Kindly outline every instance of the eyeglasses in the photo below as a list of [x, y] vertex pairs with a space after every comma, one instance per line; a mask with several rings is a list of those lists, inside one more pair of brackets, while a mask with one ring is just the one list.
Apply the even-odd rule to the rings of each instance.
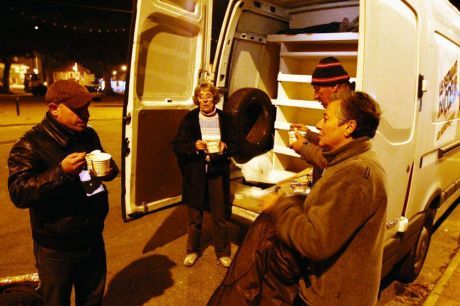
[[214, 96], [210, 94], [206, 94], [206, 95], [203, 96], [203, 95], [198, 96], [197, 99], [202, 101], [206, 100], [210, 101], [214, 100]]

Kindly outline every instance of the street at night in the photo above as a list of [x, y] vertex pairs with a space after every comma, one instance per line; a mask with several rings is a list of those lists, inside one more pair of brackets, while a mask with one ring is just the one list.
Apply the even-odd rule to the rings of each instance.
[[[110, 209], [104, 233], [108, 258], [108, 278], [104, 304], [108, 306], [171, 305], [196, 306], [204, 305], [227, 271], [222, 266], [217, 264], [213, 249], [210, 245], [211, 235], [210, 231], [205, 232], [204, 243], [208, 246], [196, 265], [191, 268], [184, 267], [182, 263], [185, 252], [187, 214], [184, 206], [176, 206], [155, 212], [128, 223], [122, 222], [120, 203], [121, 182], [119, 177], [107, 184], [110, 194]], [[10, 201], [6, 184], [8, 172], [6, 161], [10, 148], [19, 137], [34, 124], [39, 122], [47, 108], [41, 98], [27, 97], [20, 99], [20, 115], [17, 117], [15, 96], [2, 96], [0, 98], [0, 115], [2, 119], [0, 139], [0, 158], [3, 162], [0, 168], [0, 201], [2, 205], [2, 213], [0, 217], [0, 237], [2, 248], [0, 255], [0, 278], [37, 272], [35, 271], [28, 211], [17, 209]], [[380, 294], [380, 305], [398, 306], [403, 305], [422, 305], [438, 283], [451, 262], [459, 257], [458, 253], [460, 246], [460, 211], [457, 206], [439, 226], [433, 236], [428, 256], [421, 274], [412, 284], [403, 284], [391, 278], [384, 279], [384, 287]], [[90, 124], [99, 132], [105, 150], [113, 155], [119, 166], [120, 160], [122, 97], [109, 97], [92, 104]], [[245, 233], [245, 228], [237, 225], [231, 225], [232, 253], [233, 255]], [[440, 306], [449, 305], [459, 305], [455, 292], [446, 291], [442, 293], [451, 304], [436, 304]], [[206, 218], [205, 228], [210, 229], [210, 219]]]
[[4, 0], [0, 6], [0, 306], [170, 306], [372, 306], [460, 306], [460, 62], [460, 0]]

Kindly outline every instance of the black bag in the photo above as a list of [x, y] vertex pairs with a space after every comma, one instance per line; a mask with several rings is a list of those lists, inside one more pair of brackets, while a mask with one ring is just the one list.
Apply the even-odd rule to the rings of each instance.
[[16, 283], [7, 285], [0, 287], [0, 305], [5, 306], [43, 306], [44, 304], [43, 300], [38, 290], [38, 286], [37, 282], [24, 282], [20, 283]]

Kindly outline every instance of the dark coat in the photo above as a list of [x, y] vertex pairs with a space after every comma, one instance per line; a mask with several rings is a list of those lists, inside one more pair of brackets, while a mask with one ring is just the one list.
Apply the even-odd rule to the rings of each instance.
[[271, 214], [276, 221], [276, 232], [281, 241], [309, 260], [310, 270], [300, 282], [300, 296], [310, 305], [370, 306], [376, 303], [380, 280], [383, 251], [387, 197], [384, 170], [375, 152], [371, 150], [371, 142], [364, 136], [336, 150], [323, 154], [328, 160], [328, 166], [321, 177], [312, 189], [305, 202], [303, 207], [299, 207], [295, 202], [285, 199], [272, 207]]
[[230, 197], [229, 192], [230, 186], [229, 179], [230, 171], [229, 167], [230, 163], [229, 157], [235, 154], [239, 148], [231, 116], [218, 109], [221, 137], [221, 141], [227, 144], [227, 149], [222, 155], [216, 156], [209, 165], [207, 174], [205, 168], [206, 163], [204, 151], [198, 152], [195, 147], [195, 142], [202, 139], [199, 121], [199, 107], [188, 113], [182, 121], [179, 127], [178, 132], [172, 144], [175, 153], [177, 157], [178, 163], [183, 176], [183, 181], [182, 200], [185, 204], [198, 209], [202, 209], [206, 208], [207, 193], [206, 182], [207, 177], [223, 176], [226, 203], [230, 204]]
[[305, 269], [305, 261], [294, 251], [282, 243], [277, 238], [274, 223], [269, 215], [262, 213], [251, 226], [243, 242], [239, 248], [223, 280], [208, 301], [207, 306], [229, 306], [233, 305], [244, 306], [268, 305], [275, 306], [288, 306], [292, 305], [297, 294], [298, 284], [301, 274]]
[[387, 200], [384, 171], [374, 152], [370, 150], [372, 144], [365, 138], [361, 138], [333, 152], [325, 153], [329, 165], [323, 176], [312, 189], [303, 206], [299, 197], [281, 197], [267, 210], [262, 213], [251, 226], [225, 277], [208, 302], [208, 306], [248, 305], [292, 305], [297, 291], [298, 282], [300, 296], [308, 305], [315, 306], [331, 305], [344, 306], [370, 306], [376, 303], [379, 284], [383, 250], [383, 240]]
[[[74, 132], [59, 124], [48, 112], [46, 116], [41, 123], [34, 127], [18, 140], [11, 150], [8, 161], [9, 171], [8, 185], [10, 196], [14, 204], [20, 208], [29, 208], [33, 239], [39, 246], [62, 250], [78, 250], [84, 248], [91, 244], [101, 241], [105, 218], [108, 212], [108, 196], [106, 191], [88, 197], [78, 176], [64, 173], [59, 163], [69, 154], [76, 152], [90, 152], [96, 149], [103, 151], [99, 138], [94, 130], [89, 127], [81, 133]], [[118, 169], [112, 160], [112, 173], [104, 180], [112, 180], [118, 173]]]

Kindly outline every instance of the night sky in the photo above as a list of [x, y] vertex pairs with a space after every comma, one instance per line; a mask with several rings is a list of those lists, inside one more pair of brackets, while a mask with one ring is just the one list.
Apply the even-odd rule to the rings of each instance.
[[128, 0], [77, 0], [16, 0], [14, 1], [2, 1], [0, 12], [1, 23], [0, 32], [0, 56], [8, 55], [29, 56], [34, 50], [47, 57], [48, 64], [58, 66], [73, 61], [77, 61], [101, 75], [104, 65], [116, 65], [127, 62], [131, 17], [132, 2]]
[[[103, 65], [116, 65], [127, 62], [130, 35], [131, 15], [134, 0], [12, 0], [2, 0], [0, 6], [0, 57], [7, 55], [30, 55], [34, 51], [47, 56], [49, 63], [57, 65], [67, 63], [71, 61], [79, 61], [100, 75]], [[453, 4], [460, 8], [460, 0], [450, 0]]]

